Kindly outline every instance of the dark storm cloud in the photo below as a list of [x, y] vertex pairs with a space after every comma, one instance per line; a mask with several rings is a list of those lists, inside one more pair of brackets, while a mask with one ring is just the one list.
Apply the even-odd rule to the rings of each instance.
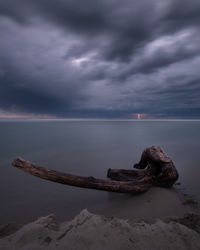
[[150, 3], [148, 0], [138, 1], [133, 1], [127, 0], [123, 2], [119, 0], [117, 1], [95, 0], [97, 1], [87, 0], [82, 5], [79, 0], [63, 1], [43, 0], [39, 1], [23, 0], [19, 3], [8, 0], [6, 3], [2, 2], [0, 6], [1, 14], [9, 17], [20, 23], [28, 24], [32, 20], [35, 18], [40, 18], [69, 31], [81, 33], [83, 37], [88, 36], [95, 36], [100, 37], [105, 36], [105, 41], [108, 40], [101, 48], [104, 57], [108, 60], [118, 59], [121, 60], [127, 60], [135, 50], [151, 39], [153, 35], [152, 31], [154, 28], [157, 20], [156, 17], [156, 9], [155, 0]]
[[39, 85], [34, 84], [34, 82], [31, 82], [31, 79], [27, 79], [24, 75], [21, 75], [13, 69], [11, 72], [7, 71], [6, 75], [0, 77], [1, 81], [0, 90], [0, 107], [6, 110], [16, 112], [22, 111], [23, 112], [54, 114], [62, 114], [64, 108], [70, 108], [70, 97], [67, 98], [67, 102], [64, 102], [51, 92], [46, 89], [41, 88], [39, 83]]
[[162, 21], [164, 21], [166, 26], [170, 31], [188, 27], [197, 27], [199, 28], [200, 17], [199, 12], [200, 14], [200, 2], [197, 0], [188, 1], [186, 0], [175, 0], [177, 1], [170, 0], [169, 4], [166, 8], [166, 10], [164, 16], [162, 17]]
[[0, 0], [0, 31], [1, 35], [0, 46], [0, 110], [6, 110], [35, 113], [52, 114], [60, 116], [107, 117], [128, 117], [135, 113], [149, 113], [157, 115], [170, 116], [170, 115], [181, 116], [192, 114], [196, 117], [200, 116], [199, 110], [198, 97], [200, 93], [200, 74], [198, 69], [200, 64], [200, 25], [200, 4], [198, 0], [168, 0], [164, 1], [154, 0], [109, 0], [86, 0], [82, 2], [76, 0], [62, 1], [45, 0], [35, 1], [31, 0], [7, 1]]

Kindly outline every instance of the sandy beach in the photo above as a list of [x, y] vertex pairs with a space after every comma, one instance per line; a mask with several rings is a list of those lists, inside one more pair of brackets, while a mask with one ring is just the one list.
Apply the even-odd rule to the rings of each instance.
[[[81, 249], [147, 249], [200, 249], [200, 219], [199, 208], [197, 202], [194, 198], [189, 198], [178, 190], [155, 188], [144, 194], [136, 197], [130, 198], [130, 202], [124, 207], [122, 203], [120, 207], [111, 208], [108, 212], [106, 216], [94, 214], [85, 209], [80, 212], [74, 219], [64, 222], [59, 222], [54, 215], [49, 215], [38, 219], [25, 225], [8, 224], [0, 226], [0, 249], [8, 250], [15, 249], [33, 250], [38, 249], [72, 249], [76, 250]], [[119, 219], [124, 217], [127, 211], [129, 219]], [[132, 220], [130, 213], [130, 205], [132, 209]]]

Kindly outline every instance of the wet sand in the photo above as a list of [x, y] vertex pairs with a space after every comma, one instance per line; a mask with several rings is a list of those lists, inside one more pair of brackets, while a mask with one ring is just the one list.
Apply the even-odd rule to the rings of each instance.
[[[85, 209], [72, 220], [65, 222], [59, 222], [53, 214], [36, 220], [23, 226], [12, 224], [2, 225], [0, 228], [0, 249], [8, 250], [13, 249], [24, 249], [28, 250], [37, 249], [93, 249], [170, 249], [200, 249], [200, 216], [198, 203], [193, 197], [189, 197], [181, 192], [176, 188], [171, 189], [154, 188], [142, 195], [134, 196], [123, 196], [119, 205], [118, 196], [116, 196], [116, 201], [112, 202], [112, 207], [104, 211], [102, 215], [96, 215], [89, 212]], [[115, 199], [113, 195], [111, 199]]]
[[101, 209], [101, 214], [108, 216], [115, 216], [122, 219], [127, 219], [132, 220], [130, 219], [153, 218], [158, 218], [162, 219], [171, 216], [182, 216], [187, 213], [198, 213], [199, 209], [198, 201], [192, 196], [186, 194], [175, 185], [175, 187], [170, 189], [156, 187], [152, 188], [147, 192], [143, 194], [139, 195], [126, 195], [122, 194], [119, 200], [118, 194], [111, 194], [112, 202], [110, 206], [105, 209]]

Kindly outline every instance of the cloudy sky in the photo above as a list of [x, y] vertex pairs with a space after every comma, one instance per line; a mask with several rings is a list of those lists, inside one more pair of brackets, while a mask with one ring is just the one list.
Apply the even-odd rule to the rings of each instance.
[[87, 118], [134, 118], [138, 113], [147, 118], [200, 118], [200, 0], [55, 0], [0, 0], [0, 117], [46, 117]]

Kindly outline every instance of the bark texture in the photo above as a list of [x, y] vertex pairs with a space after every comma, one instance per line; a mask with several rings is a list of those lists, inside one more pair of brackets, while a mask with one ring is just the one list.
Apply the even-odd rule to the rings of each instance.
[[169, 157], [164, 154], [160, 147], [153, 146], [144, 150], [141, 159], [139, 163], [134, 165], [135, 170], [115, 169], [108, 169], [107, 176], [113, 180], [98, 179], [91, 176], [87, 177], [79, 176], [48, 169], [25, 160], [21, 158], [16, 158], [12, 163], [13, 166], [18, 168], [30, 174], [50, 181], [57, 182], [63, 184], [86, 188], [89, 188], [108, 191], [126, 193], [131, 193], [135, 194], [147, 191], [150, 187], [154, 186], [171, 187], [178, 178], [178, 173], [172, 161]]
[[170, 187], [175, 183], [179, 176], [174, 164], [172, 160], [166, 155], [164, 153], [160, 147], [156, 146], [151, 146], [153, 147], [146, 148], [143, 152], [140, 160], [139, 163], [135, 164], [134, 165], [135, 170], [115, 169], [109, 169], [107, 173], [108, 177], [114, 180], [123, 181], [121, 180], [127, 181], [136, 180], [141, 183], [150, 183], [154, 185], [155, 186], [166, 187]]

